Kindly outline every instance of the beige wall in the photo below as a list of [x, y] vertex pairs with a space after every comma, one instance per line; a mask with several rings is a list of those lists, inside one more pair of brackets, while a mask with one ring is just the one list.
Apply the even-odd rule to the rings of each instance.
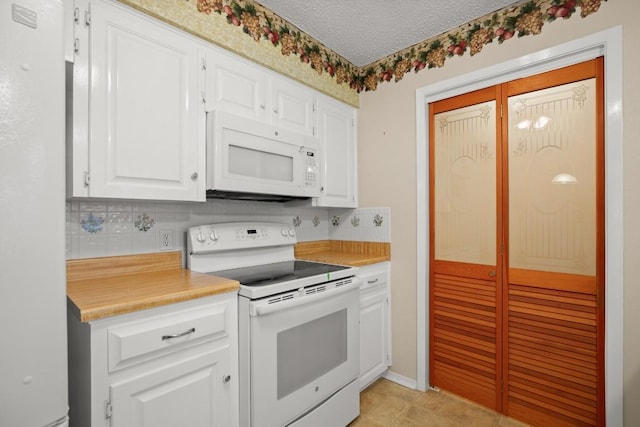
[[472, 57], [467, 56], [448, 59], [444, 68], [428, 70], [406, 76], [401, 82], [380, 84], [376, 91], [361, 94], [359, 117], [359, 188], [360, 206], [389, 206], [392, 210], [392, 272], [393, 372], [416, 380], [416, 263], [427, 260], [416, 260], [416, 168], [415, 95], [416, 89], [569, 41], [589, 34], [620, 25], [623, 29], [624, 59], [623, 63], [624, 185], [624, 410], [625, 427], [640, 424], [640, 359], [640, 340], [637, 335], [640, 322], [640, 221], [640, 135], [640, 78], [640, 57], [636, 44], [640, 37], [640, 3], [635, 0], [611, 0], [603, 4], [599, 12], [585, 19], [575, 18], [545, 25], [541, 35], [510, 40], [501, 45], [495, 43], [485, 46], [482, 52]]

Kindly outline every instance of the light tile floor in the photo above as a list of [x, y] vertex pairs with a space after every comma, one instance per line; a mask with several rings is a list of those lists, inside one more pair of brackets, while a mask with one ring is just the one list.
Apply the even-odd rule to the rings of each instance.
[[437, 392], [431, 391], [421, 392], [407, 388], [385, 379], [379, 379], [360, 394], [360, 416], [347, 427], [481, 427], [526, 427], [527, 425], [456, 396], [443, 391]]

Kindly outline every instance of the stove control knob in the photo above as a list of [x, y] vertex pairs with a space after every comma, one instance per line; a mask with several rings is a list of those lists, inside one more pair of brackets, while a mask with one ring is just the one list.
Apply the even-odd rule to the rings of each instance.
[[288, 231], [288, 235], [291, 237], [295, 237], [295, 230], [293, 228], [289, 228]]
[[212, 230], [209, 236], [211, 240], [215, 242], [218, 241], [219, 238], [217, 232], [214, 230]]
[[203, 243], [206, 241], [206, 238], [202, 230], [199, 230], [198, 235], [197, 233], [196, 239], [198, 242]]
[[281, 231], [281, 235], [284, 237], [288, 237], [288, 233], [286, 228], [282, 228]]

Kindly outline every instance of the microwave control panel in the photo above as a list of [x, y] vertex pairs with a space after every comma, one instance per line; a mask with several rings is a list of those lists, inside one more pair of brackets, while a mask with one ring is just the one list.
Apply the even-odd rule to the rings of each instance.
[[304, 163], [304, 183], [305, 187], [315, 187], [318, 185], [318, 181], [317, 177], [318, 173], [317, 157], [316, 152], [314, 149], [303, 147]]

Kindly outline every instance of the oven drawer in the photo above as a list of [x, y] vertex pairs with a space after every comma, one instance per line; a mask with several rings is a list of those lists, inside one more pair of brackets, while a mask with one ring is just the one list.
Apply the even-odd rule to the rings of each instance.
[[107, 334], [108, 346], [108, 371], [112, 372], [151, 359], [175, 352], [183, 349], [227, 336], [229, 303], [225, 301], [201, 307], [172, 312], [122, 324], [108, 328]]

